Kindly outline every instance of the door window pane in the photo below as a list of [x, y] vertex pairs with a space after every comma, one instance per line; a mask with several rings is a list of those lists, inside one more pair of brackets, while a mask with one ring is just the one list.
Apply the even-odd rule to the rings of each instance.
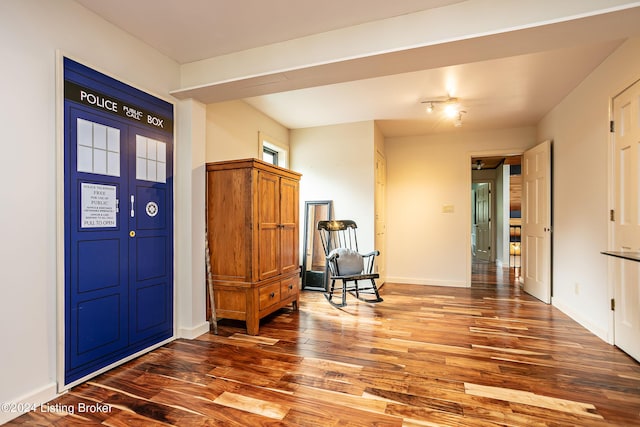
[[113, 176], [120, 176], [120, 129], [110, 127], [101, 124], [78, 118], [76, 123], [77, 137], [77, 160], [76, 164], [78, 172], [82, 172]]
[[139, 135], [136, 135], [136, 179], [164, 183], [166, 182], [166, 143]]

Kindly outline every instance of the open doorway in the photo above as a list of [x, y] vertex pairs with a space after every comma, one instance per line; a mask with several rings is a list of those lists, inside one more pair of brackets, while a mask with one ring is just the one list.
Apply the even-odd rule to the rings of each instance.
[[496, 284], [513, 284], [518, 283], [521, 271], [522, 250], [521, 243], [521, 200], [522, 196], [521, 155], [499, 155], [497, 156], [471, 156], [471, 274], [471, 283]]

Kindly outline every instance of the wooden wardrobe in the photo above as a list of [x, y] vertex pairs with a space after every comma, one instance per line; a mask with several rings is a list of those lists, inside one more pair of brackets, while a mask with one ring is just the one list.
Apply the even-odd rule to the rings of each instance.
[[289, 304], [297, 309], [299, 293], [299, 184], [300, 174], [256, 159], [244, 159], [207, 164], [207, 219], [208, 241], [210, 250], [216, 317], [246, 321], [247, 332], [251, 335], [258, 335], [260, 319]]

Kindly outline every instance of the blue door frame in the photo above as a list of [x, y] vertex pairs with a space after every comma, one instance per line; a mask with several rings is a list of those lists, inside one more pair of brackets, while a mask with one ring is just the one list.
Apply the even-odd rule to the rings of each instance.
[[71, 384], [173, 336], [173, 105], [64, 57], [64, 272], [64, 385]]

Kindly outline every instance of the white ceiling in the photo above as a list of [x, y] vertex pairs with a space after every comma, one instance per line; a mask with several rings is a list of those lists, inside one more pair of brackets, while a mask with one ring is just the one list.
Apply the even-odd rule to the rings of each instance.
[[283, 41], [428, 9], [459, 3], [465, 0], [322, 0], [115, 0], [75, 0], [87, 8], [182, 64]]
[[[255, 92], [234, 89], [226, 90], [224, 99], [242, 99], [290, 129], [376, 119], [386, 137], [460, 130], [438, 114], [426, 114], [421, 101], [450, 94], [459, 98], [465, 111], [462, 130], [475, 130], [534, 125], [629, 36], [640, 35], [640, 7], [621, 11], [489, 37], [478, 37], [470, 42], [432, 47], [428, 50], [405, 53], [402, 57], [389, 55], [386, 60], [407, 63], [406, 67], [387, 67], [400, 72], [372, 78], [364, 71], [352, 80], [326, 85], [319, 68], [315, 85], [293, 90], [273, 88]], [[89, 9], [182, 64], [405, 14], [461, 3], [461, 0], [325, 0], [321, 2], [307, 0], [135, 0], [75, 0]], [[202, 91], [188, 94], [205, 102], [220, 100]], [[441, 59], [437, 66], [430, 66], [419, 58], [429, 57], [430, 53], [438, 54]]]
[[445, 89], [452, 81], [455, 88], [455, 96], [459, 97], [463, 110], [463, 128], [476, 130], [534, 125], [618, 45], [619, 40], [581, 48], [563, 49], [419, 71], [247, 98], [247, 102], [290, 128], [301, 128], [376, 119], [385, 136], [399, 136], [454, 131], [451, 120], [437, 110], [427, 115], [425, 100], [448, 95]]

